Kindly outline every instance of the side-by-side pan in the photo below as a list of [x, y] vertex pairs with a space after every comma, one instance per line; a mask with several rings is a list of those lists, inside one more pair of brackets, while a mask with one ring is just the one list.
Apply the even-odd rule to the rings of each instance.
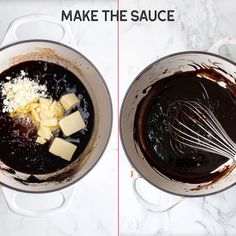
[[13, 189], [26, 192], [37, 193], [49, 192], [61, 189], [74, 183], [80, 179], [91, 170], [100, 158], [104, 151], [108, 142], [111, 130], [112, 120], [112, 108], [110, 96], [107, 88], [102, 76], [93, 64], [84, 56], [76, 50], [62, 43], [48, 40], [40, 40], [36, 39], [32, 40], [13, 42], [11, 41], [16, 41], [15, 37], [16, 29], [22, 24], [34, 21], [47, 21], [61, 26], [63, 30], [63, 36], [60, 42], [67, 42], [71, 43], [72, 38], [68, 34], [69, 30], [62, 24], [60, 24], [51, 17], [38, 15], [34, 16], [29, 16], [21, 18], [13, 22], [5, 38], [5, 44], [10, 42], [11, 44], [4, 45], [0, 50], [0, 73], [13, 66], [26, 61], [43, 61], [59, 65], [67, 69], [75, 75], [85, 87], [92, 101], [94, 112], [94, 121], [92, 133], [88, 143], [83, 151], [74, 162], [64, 168], [52, 173], [35, 175], [37, 181], [28, 181], [33, 177], [29, 174], [17, 171], [9, 171], [9, 167], [0, 161], [1, 170], [0, 175], [0, 182], [4, 185]]
[[[234, 163], [227, 167], [227, 171], [221, 173], [218, 177], [211, 181], [196, 182], [196, 183], [190, 181], [185, 182], [165, 175], [166, 171], [162, 171], [158, 168], [154, 168], [147, 159], [149, 153], [148, 149], [144, 150], [141, 143], [137, 141], [137, 136], [142, 135], [137, 132], [137, 127], [145, 115], [144, 110], [140, 109], [140, 105], [152, 89], [157, 83], [164, 84], [167, 79], [174, 75], [179, 75], [179, 73], [191, 72], [202, 68], [205, 70], [214, 71], [221, 77], [228, 81], [232, 88], [236, 87], [235, 76], [236, 78], [236, 66], [234, 62], [218, 54], [223, 45], [236, 43], [235, 39], [223, 39], [217, 43], [207, 51], [189, 51], [176, 53], [162, 58], [156, 61], [143, 70], [135, 79], [129, 88], [124, 99], [121, 111], [121, 116], [120, 120], [121, 124], [121, 138], [126, 155], [131, 163], [142, 177], [157, 188], [172, 194], [181, 196], [193, 197], [198, 196], [204, 196], [222, 191], [232, 186], [236, 183], [236, 171]], [[135, 180], [134, 183], [134, 188], [139, 198], [143, 197], [137, 192]], [[181, 199], [177, 196], [177, 200], [173, 200], [173, 206]], [[156, 89], [157, 94], [152, 96], [163, 96], [158, 93], [158, 89]], [[136, 118], [138, 113], [140, 117]], [[218, 86], [222, 86], [220, 82]], [[236, 116], [236, 114], [232, 114], [232, 116]], [[182, 86], [185, 86], [183, 82]], [[183, 94], [181, 96], [185, 98]], [[181, 88], [185, 91], [183, 87]]]

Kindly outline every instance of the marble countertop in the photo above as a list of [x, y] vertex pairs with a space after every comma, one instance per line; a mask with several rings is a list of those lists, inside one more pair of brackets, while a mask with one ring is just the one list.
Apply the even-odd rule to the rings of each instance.
[[[225, 37], [236, 37], [236, 31], [234, 24], [236, 17], [236, 6], [234, 1], [207, 0], [203, 1], [195, 0], [191, 1], [185, 0], [162, 0], [158, 1], [152, 0], [148, 1], [142, 0], [134, 1], [121, 1], [120, 5], [120, 9], [175, 9], [176, 15], [176, 22], [140, 22], [136, 23], [132, 22], [123, 22], [120, 26], [120, 99], [122, 100], [129, 86], [133, 80], [144, 68], [157, 59], [172, 53], [188, 50], [207, 50], [212, 44]], [[137, 199], [133, 193], [132, 188], [132, 180], [131, 173], [132, 169], [121, 147], [120, 160], [120, 231], [122, 236], [137, 236], [141, 235], [148, 236], [190, 236], [204, 236], [210, 235], [219, 236], [224, 235], [231, 236], [236, 235], [236, 202], [234, 199], [236, 192], [236, 187], [233, 187], [221, 193], [207, 197], [193, 198], [184, 200], [172, 209], [164, 213], [159, 213], [148, 211]], [[163, 194], [146, 183], [145, 189], [149, 189], [148, 194], [159, 195]], [[235, 59], [236, 54], [232, 52], [230, 56]], [[234, 47], [232, 51], [236, 52]]]
[[[92, 235], [101, 236], [117, 235], [118, 228], [117, 223], [118, 210], [117, 189], [117, 115], [114, 115], [113, 122], [113, 129], [110, 141], [106, 151], [98, 163], [91, 172], [78, 182], [75, 196], [71, 205], [67, 211], [56, 215], [44, 218], [33, 218], [25, 217], [12, 213], [8, 208], [1, 190], [0, 193], [0, 235], [11, 236], [55, 236], [53, 235], [62, 236], [88, 236]], [[117, 58], [116, 49], [116, 23], [110, 22], [99, 24], [91, 24], [88, 22], [71, 22], [70, 24], [77, 44], [78, 50], [88, 58], [99, 70], [103, 76], [107, 84], [112, 95], [113, 110], [117, 112], [117, 75], [116, 62]], [[16, 1], [0, 1], [0, 43], [3, 38], [10, 22], [14, 19], [21, 16], [37, 13], [51, 15], [61, 19], [61, 9], [88, 9], [92, 8], [99, 9], [114, 9], [116, 5], [113, 1], [56, 1], [52, 0], [48, 1]], [[26, 39], [34, 37], [58, 40], [57, 32], [53, 31], [52, 27], [49, 29], [41, 24], [36, 27], [32, 25], [26, 25], [17, 32], [19, 39]], [[26, 203], [31, 206], [34, 198], [28, 198]]]
[[[117, 162], [117, 71], [116, 22], [69, 22], [77, 43], [78, 50], [93, 62], [103, 75], [112, 96], [114, 115], [112, 136], [107, 149], [102, 158], [93, 170], [87, 176], [77, 183], [76, 195], [68, 211], [57, 215], [45, 218], [32, 218], [20, 216], [9, 211], [5, 200], [0, 190], [0, 235], [13, 236], [29, 236], [33, 235], [64, 236], [117, 235], [117, 173], [118, 169]], [[171, 8], [176, 10], [176, 22], [140, 22], [136, 23], [129, 21], [120, 23], [120, 105], [129, 86], [138, 73], [155, 60], [171, 53], [187, 50], [205, 50], [223, 37], [236, 37], [236, 28], [234, 27], [236, 7], [234, 0], [208, 0], [204, 1], [195, 0], [191, 1], [185, 0], [128, 0], [124, 0], [120, 2], [120, 9], [154, 9]], [[231, 188], [221, 193], [207, 197], [185, 199], [170, 211], [163, 213], [150, 212], [138, 201], [133, 193], [131, 171], [134, 171], [120, 146], [120, 236], [166, 236], [191, 235], [195, 236], [210, 235], [236, 235], [236, 203], [234, 199], [236, 187]], [[34, 13], [40, 13], [52, 15], [60, 18], [61, 9], [116, 9], [116, 1], [78, 1], [52, 0], [48, 1], [10, 0], [6, 1], [2, 0], [0, 4], [0, 40], [1, 42], [10, 22], [17, 17]], [[41, 27], [34, 31], [30, 31], [26, 34], [22, 34], [23, 30], [19, 32], [20, 39], [31, 38], [35, 36], [56, 39], [55, 34]], [[158, 195], [162, 194], [147, 184], [150, 193]], [[229, 55], [234, 58], [235, 53]]]

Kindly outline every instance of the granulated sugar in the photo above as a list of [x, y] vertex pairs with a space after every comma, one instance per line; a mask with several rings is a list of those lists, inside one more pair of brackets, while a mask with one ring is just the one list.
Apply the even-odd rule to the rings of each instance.
[[35, 81], [31, 80], [33, 79], [28, 78], [27, 73], [25, 73], [22, 69], [20, 75], [15, 78], [11, 78], [7, 77], [6, 79], [10, 81], [8, 82], [2, 83], [1, 86], [1, 91], [3, 98], [4, 96], [3, 105], [4, 105], [2, 111], [3, 113], [7, 112], [9, 113], [17, 111], [17, 109], [23, 107], [32, 102], [37, 101], [39, 97], [47, 97], [47, 88], [45, 85], [41, 85]]

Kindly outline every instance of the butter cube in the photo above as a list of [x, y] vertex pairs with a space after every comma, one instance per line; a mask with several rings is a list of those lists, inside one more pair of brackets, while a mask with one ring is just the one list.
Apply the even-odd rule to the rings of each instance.
[[40, 113], [40, 119], [42, 120], [46, 120], [50, 119], [54, 117], [54, 113], [52, 111], [46, 110], [42, 110]]
[[68, 110], [74, 107], [78, 104], [80, 103], [80, 101], [77, 96], [73, 93], [69, 93], [71, 94], [67, 94], [63, 96], [60, 98], [60, 102], [66, 111], [67, 110]]
[[64, 139], [59, 138], [55, 138], [52, 143], [50, 147], [49, 152], [64, 159], [68, 161], [70, 161], [74, 153], [77, 148], [77, 146], [69, 142], [64, 140]]
[[50, 104], [51, 105], [52, 104], [52, 100], [48, 98], [41, 98], [43, 97], [39, 98], [39, 103], [42, 104]]
[[64, 110], [61, 104], [59, 103], [61, 102], [53, 101], [53, 103], [51, 105], [49, 110], [53, 112], [56, 112], [54, 111], [58, 109], [62, 110], [63, 113], [64, 111]]
[[40, 123], [43, 128], [43, 126], [48, 127], [53, 127], [57, 126], [58, 123], [57, 118], [52, 118], [54, 119], [43, 120], [42, 119]]
[[59, 125], [65, 136], [68, 136], [84, 128], [85, 128], [85, 123], [79, 111], [77, 111], [63, 118], [59, 121]]
[[54, 101], [50, 107], [49, 111], [53, 113], [55, 118], [61, 119], [64, 115], [64, 109], [60, 103], [56, 101]]
[[44, 108], [49, 109], [52, 103], [52, 100], [51, 99], [43, 98], [39, 98], [40, 107], [46, 109]]
[[31, 111], [32, 110], [36, 109], [39, 105], [39, 103], [31, 103], [30, 106]]
[[55, 106], [55, 109], [54, 113], [55, 111], [55, 116], [58, 118], [62, 118], [64, 115], [64, 109], [60, 103], [61, 102], [57, 102]]
[[36, 123], [40, 122], [40, 117], [38, 112], [36, 111], [38, 110], [32, 110], [32, 115], [33, 119], [37, 122]]
[[54, 113], [55, 113], [55, 108], [57, 101], [53, 101], [53, 102], [50, 107], [49, 110]]
[[40, 137], [37, 137], [36, 142], [43, 145], [44, 144], [47, 142], [44, 138]]
[[38, 131], [37, 134], [41, 137], [47, 140], [51, 140], [50, 139], [52, 136], [51, 130], [47, 127], [45, 127], [41, 126]]

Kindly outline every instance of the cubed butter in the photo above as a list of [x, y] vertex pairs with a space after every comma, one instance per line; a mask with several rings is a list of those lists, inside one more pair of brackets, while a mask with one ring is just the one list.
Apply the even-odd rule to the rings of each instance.
[[64, 159], [68, 161], [70, 161], [74, 153], [77, 148], [77, 146], [69, 142], [64, 140], [64, 139], [59, 138], [55, 138], [52, 143], [50, 147], [49, 152]]
[[49, 109], [52, 103], [52, 100], [51, 99], [43, 98], [39, 98], [40, 107], [45, 109], [45, 108]]
[[54, 117], [54, 113], [52, 111], [45, 109], [41, 111], [40, 114], [40, 118], [41, 120], [45, 120], [52, 119]]
[[39, 99], [39, 103], [42, 104], [50, 104], [51, 106], [52, 102], [52, 99], [40, 97]]
[[32, 110], [32, 115], [33, 119], [37, 122], [36, 123], [40, 122], [40, 117], [38, 112], [36, 111], [38, 110]]
[[49, 109], [52, 113], [53, 112], [55, 111], [55, 108], [57, 101], [53, 101]]
[[70, 94], [67, 94], [63, 96], [60, 98], [60, 102], [66, 111], [67, 110], [68, 110], [74, 107], [78, 104], [80, 103], [80, 101], [77, 96], [73, 93], [68, 93]]
[[45, 120], [41, 120], [40, 125], [42, 126], [49, 127], [53, 127], [57, 126], [58, 123], [57, 118], [52, 118], [54, 119]]
[[53, 113], [55, 118], [61, 119], [64, 115], [64, 109], [60, 103], [61, 102], [54, 101], [53, 102], [50, 107], [49, 111]]
[[77, 132], [82, 129], [85, 128], [85, 123], [79, 111], [77, 111], [63, 118], [59, 121], [59, 125], [65, 136], [68, 136], [72, 134]]
[[55, 106], [55, 111], [54, 112], [56, 117], [58, 118], [62, 118], [64, 115], [64, 109], [60, 103], [61, 102], [57, 102]]
[[47, 140], [51, 140], [50, 139], [52, 136], [51, 130], [47, 127], [45, 127], [41, 126], [38, 131], [37, 134], [41, 137]]
[[30, 106], [31, 111], [32, 110], [36, 109], [39, 105], [39, 103], [31, 103]]
[[44, 138], [40, 137], [37, 137], [36, 142], [43, 145], [44, 144], [47, 142]]
[[62, 106], [60, 102], [56, 102], [55, 109], [61, 112], [64, 112], [64, 108]]
[[59, 129], [60, 128], [58, 124], [55, 126], [53, 126], [49, 127], [51, 131], [54, 131]]

